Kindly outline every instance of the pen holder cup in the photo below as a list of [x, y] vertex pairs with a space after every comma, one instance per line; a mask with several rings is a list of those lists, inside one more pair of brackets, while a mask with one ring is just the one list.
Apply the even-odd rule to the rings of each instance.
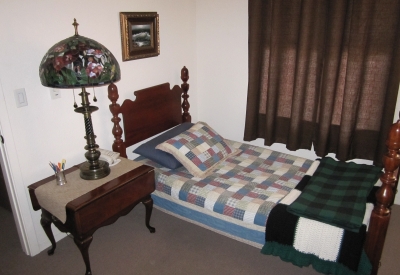
[[57, 185], [61, 185], [59, 186], [66, 184], [67, 182], [64, 172], [65, 171], [60, 171], [55, 173], [55, 177], [56, 179]]

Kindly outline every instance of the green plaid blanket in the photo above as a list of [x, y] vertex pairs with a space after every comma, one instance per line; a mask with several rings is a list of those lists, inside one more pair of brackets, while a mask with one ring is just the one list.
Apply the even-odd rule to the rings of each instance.
[[324, 157], [308, 184], [298, 198], [288, 207], [288, 211], [293, 214], [323, 222], [355, 232], [358, 232], [363, 220], [366, 206], [366, 199], [371, 189], [377, 181], [381, 173], [381, 168], [369, 165], [359, 164], [336, 161], [328, 157]]

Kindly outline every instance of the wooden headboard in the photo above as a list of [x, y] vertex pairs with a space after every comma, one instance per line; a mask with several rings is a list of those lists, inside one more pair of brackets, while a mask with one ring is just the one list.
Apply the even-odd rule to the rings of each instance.
[[[176, 84], [171, 90], [169, 82], [133, 92], [136, 97], [134, 101], [127, 99], [120, 106], [117, 101], [119, 97], [117, 86], [111, 83], [108, 88], [108, 97], [112, 103], [109, 107], [113, 117], [111, 120], [114, 124], [112, 132], [115, 138], [114, 142], [112, 146], [113, 151], [120, 153], [122, 157], [127, 157], [126, 152], [126, 148], [148, 138], [184, 122], [191, 122], [191, 117], [189, 111], [190, 105], [188, 101], [188, 93], [189, 85], [187, 82], [189, 78], [189, 73], [187, 68], [183, 67], [181, 71], [181, 78], [183, 82], [180, 87]], [[125, 142], [122, 138], [123, 131], [120, 125], [121, 119], [118, 114], [122, 114], [123, 121], [123, 125], [125, 132]]]

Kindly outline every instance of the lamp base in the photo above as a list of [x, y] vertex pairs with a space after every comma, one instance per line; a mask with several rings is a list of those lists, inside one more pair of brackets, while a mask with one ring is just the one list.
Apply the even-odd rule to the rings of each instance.
[[90, 163], [86, 162], [80, 166], [80, 176], [82, 179], [89, 180], [95, 180], [103, 178], [110, 174], [110, 170], [109, 163], [101, 160], [98, 160], [99, 166], [96, 168], [90, 166]]

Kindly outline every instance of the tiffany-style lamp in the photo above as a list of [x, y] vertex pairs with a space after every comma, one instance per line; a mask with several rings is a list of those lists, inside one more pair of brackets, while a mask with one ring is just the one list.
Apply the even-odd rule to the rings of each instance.
[[[90, 95], [86, 90], [87, 87], [103, 86], [120, 80], [121, 76], [119, 65], [113, 54], [108, 49], [98, 42], [78, 34], [78, 24], [74, 18], [75, 35], [61, 41], [57, 43], [49, 49], [43, 58], [39, 68], [39, 74], [42, 85], [49, 87], [61, 89], [68, 89], [81, 88], [81, 108], [74, 103], [75, 112], [83, 114], [86, 134], [85, 138], [87, 141], [85, 157], [88, 160], [80, 166], [80, 177], [87, 180], [94, 180], [106, 177], [111, 172], [108, 163], [99, 159], [100, 153], [97, 149], [98, 147], [95, 141], [96, 136], [94, 135], [91, 117], [91, 113], [99, 109], [95, 106], [90, 106], [88, 95]], [[93, 100], [97, 101], [95, 94]]]

